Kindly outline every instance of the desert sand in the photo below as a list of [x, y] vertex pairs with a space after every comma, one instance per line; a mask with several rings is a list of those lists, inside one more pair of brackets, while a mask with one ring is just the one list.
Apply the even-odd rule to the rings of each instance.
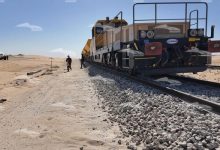
[[213, 56], [212, 59], [212, 65], [219, 65], [220, 67], [220, 56]]
[[107, 115], [98, 105], [99, 101], [94, 90], [88, 74], [85, 70], [79, 69], [79, 61], [77, 60], [73, 62], [73, 71], [67, 73], [64, 69], [64, 59], [55, 59], [54, 62], [55, 68], [52, 73], [46, 71], [29, 76], [25, 75], [29, 72], [48, 69], [50, 68], [50, 60], [46, 57], [27, 56], [12, 58], [7, 62], [0, 62], [1, 89], [0, 90], [0, 96], [8, 100], [0, 105], [0, 149], [13, 150], [66, 150], [84, 149], [89, 150], [108, 150], [126, 149], [117, 143], [121, 135], [118, 126], [109, 122]]
[[[46, 75], [51, 68], [51, 60], [47, 57], [39, 56], [10, 56], [8, 61], [0, 61], [0, 98], [5, 97], [9, 99], [12, 97], [17, 96], [18, 94], [30, 89], [34, 85], [30, 84], [31, 82], [36, 83], [42, 78], [41, 74], [45, 73]], [[56, 69], [64, 65], [64, 59], [56, 58], [54, 59], [52, 65], [53, 69], [57, 70]], [[27, 73], [31, 73], [32, 72], [38, 72], [40, 73], [28, 76]], [[19, 85], [23, 85], [24, 86], [19, 86]], [[37, 77], [39, 78], [34, 78]]]

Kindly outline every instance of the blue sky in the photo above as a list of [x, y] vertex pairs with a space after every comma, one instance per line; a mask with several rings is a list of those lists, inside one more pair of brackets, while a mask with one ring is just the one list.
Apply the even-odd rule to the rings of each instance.
[[[132, 5], [136, 2], [153, 2], [153, 0], [81, 0], [0, 0], [0, 52], [11, 54], [19, 54], [17, 53], [42, 55], [53, 56], [65, 56], [69, 54], [76, 57], [79, 57], [82, 49], [88, 38], [91, 38], [91, 26], [99, 19], [103, 19], [107, 16], [112, 17], [122, 10], [124, 13], [124, 18], [130, 23], [132, 23]], [[220, 21], [218, 15], [220, 12], [219, 5], [220, 7], [220, 0], [208, 0], [209, 4], [209, 26], [213, 24], [216, 25], [216, 39], [220, 39]], [[170, 9], [165, 9], [161, 6], [160, 17], [164, 17], [164, 14], [168, 14], [172, 17], [176, 17], [183, 14], [180, 10], [178, 14], [179, 7], [167, 7]], [[147, 11], [147, 7], [139, 9], [138, 13], [142, 18], [146, 13], [146, 17], [152, 15], [152, 13]], [[193, 0], [198, 1], [200, 0]]]

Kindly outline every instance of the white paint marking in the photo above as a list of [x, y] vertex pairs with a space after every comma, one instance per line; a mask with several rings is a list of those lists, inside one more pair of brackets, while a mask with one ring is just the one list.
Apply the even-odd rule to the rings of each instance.
[[1, 106], [0, 107], [0, 111], [4, 111], [5, 109], [5, 107]]
[[16, 134], [20, 134], [18, 135], [22, 134], [26, 135], [32, 138], [38, 137], [40, 134], [40, 133], [26, 129], [25, 127], [24, 129], [20, 129], [15, 131], [14, 133]]
[[55, 103], [51, 105], [54, 107], [59, 107], [64, 108], [68, 110], [75, 110], [75, 107], [70, 105], [67, 105], [63, 103], [59, 102], [60, 103]]
[[179, 86], [183, 84], [179, 81], [170, 79], [166, 77], [163, 77], [165, 78], [161, 78], [154, 81], [165, 82], [166, 82], [173, 86]]

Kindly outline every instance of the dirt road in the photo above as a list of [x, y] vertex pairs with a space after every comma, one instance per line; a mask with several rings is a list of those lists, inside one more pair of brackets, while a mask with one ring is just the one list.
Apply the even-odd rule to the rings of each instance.
[[[62, 68], [52, 75], [44, 77], [37, 82], [30, 82], [27, 88], [18, 94], [12, 97], [6, 102], [0, 105], [0, 149], [13, 150], [75, 150], [79, 149], [90, 150], [103, 150], [112, 149], [110, 150], [124, 149], [124, 147], [118, 144], [117, 141], [120, 137], [120, 133], [117, 125], [113, 126], [104, 120], [107, 119], [106, 114], [98, 106], [98, 101], [91, 79], [86, 71], [79, 69], [79, 64], [77, 60], [74, 64], [72, 73], [64, 73], [63, 68]], [[21, 89], [24, 87], [16, 87]]]

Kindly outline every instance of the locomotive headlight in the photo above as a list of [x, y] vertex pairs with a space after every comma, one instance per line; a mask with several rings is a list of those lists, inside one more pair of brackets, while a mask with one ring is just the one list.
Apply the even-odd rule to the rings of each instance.
[[145, 31], [141, 31], [140, 35], [142, 39], [143, 38], [146, 38], [147, 34]]
[[150, 50], [154, 50], [158, 47], [155, 46], [152, 46], [151, 45]]
[[147, 38], [151, 39], [152, 38], [153, 38], [155, 34], [154, 31], [148, 31], [147, 34]]
[[198, 32], [198, 36], [204, 36], [204, 30], [203, 29], [199, 29]]
[[190, 31], [190, 36], [194, 37], [197, 36], [197, 30], [194, 29]]

